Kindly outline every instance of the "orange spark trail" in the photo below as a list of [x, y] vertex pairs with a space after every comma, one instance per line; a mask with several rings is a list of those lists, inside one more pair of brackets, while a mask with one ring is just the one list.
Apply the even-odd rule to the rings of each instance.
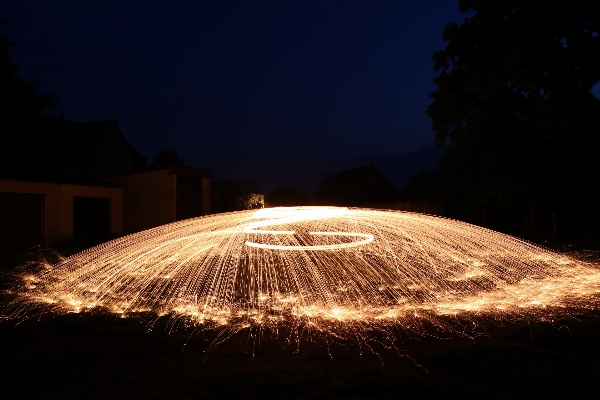
[[117, 239], [83, 251], [54, 265], [47, 271], [27, 279], [11, 309], [13, 318], [24, 317], [39, 309], [55, 312], [78, 312], [91, 309], [101, 309], [126, 315], [142, 312], [168, 316], [189, 326], [226, 327], [237, 330], [249, 327], [308, 326], [319, 331], [379, 331], [394, 327], [418, 333], [423, 331], [426, 322], [442, 331], [456, 329], [447, 316], [469, 321], [549, 320], [569, 315], [570, 310], [597, 309], [600, 290], [600, 269], [597, 263], [586, 262], [553, 252], [507, 235], [458, 221], [414, 213], [328, 207], [292, 207], [236, 212], [181, 221]]

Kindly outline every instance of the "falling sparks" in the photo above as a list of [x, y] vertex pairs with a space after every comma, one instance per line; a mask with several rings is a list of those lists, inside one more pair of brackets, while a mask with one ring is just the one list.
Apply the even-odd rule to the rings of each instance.
[[70, 312], [99, 309], [122, 315], [141, 313], [169, 316], [174, 323], [207, 328], [227, 327], [232, 332], [247, 328], [309, 327], [314, 330], [337, 334], [345, 332], [380, 332], [396, 329], [419, 334], [433, 327], [439, 331], [459, 332], [464, 322], [540, 321], [567, 316], [573, 310], [596, 309], [600, 292], [600, 268], [595, 264], [550, 251], [513, 237], [458, 221], [413, 213], [327, 207], [293, 207], [229, 213], [181, 221], [110, 241], [62, 260], [41, 274], [25, 276], [17, 299], [11, 306], [12, 317], [19, 318], [39, 311]]

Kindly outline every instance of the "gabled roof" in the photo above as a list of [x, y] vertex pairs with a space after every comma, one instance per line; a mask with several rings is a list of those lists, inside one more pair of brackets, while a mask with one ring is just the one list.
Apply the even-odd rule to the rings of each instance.
[[127, 146], [130, 153], [132, 157], [133, 169], [134, 172], [139, 171], [146, 169], [147, 165], [147, 161], [146, 156], [145, 156], [131, 145], [130, 143], [126, 141]]
[[93, 148], [112, 125], [116, 125], [116, 122], [111, 120], [107, 121], [90, 122], [80, 123], [66, 120], [52, 116], [40, 116], [40, 123], [57, 138], [65, 147], [74, 166], [86, 169], [89, 165]]
[[349, 206], [356, 206], [364, 204], [395, 200], [398, 194], [397, 188], [392, 184], [373, 166], [370, 165], [357, 168], [344, 170], [339, 172], [322, 182], [320, 189], [315, 193], [314, 198], [318, 204], [326, 205]]
[[41, 116], [40, 118], [40, 123], [62, 143], [63, 143], [73, 165], [80, 168], [88, 168], [90, 163], [92, 152], [95, 146], [106, 132], [112, 127], [115, 127], [120, 134], [127, 145], [128, 149], [131, 154], [135, 171], [146, 167], [146, 157], [128, 143], [114, 120], [109, 120], [93, 122], [86, 122], [82, 123], [65, 120], [54, 116]]

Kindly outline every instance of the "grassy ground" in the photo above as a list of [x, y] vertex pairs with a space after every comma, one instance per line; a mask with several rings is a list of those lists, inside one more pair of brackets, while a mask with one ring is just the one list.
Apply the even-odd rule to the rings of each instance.
[[[302, 342], [298, 352], [295, 345], [286, 343], [284, 332], [277, 337], [266, 333], [259, 342], [242, 331], [207, 354], [205, 350], [214, 338], [215, 333], [197, 334], [183, 330], [168, 335], [161, 320], [151, 333], [141, 321], [94, 314], [76, 314], [44, 317], [40, 320], [29, 320], [16, 325], [16, 321], [0, 320], [0, 397], [10, 399], [105, 399], [284, 398], [440, 398], [450, 396], [458, 398], [536, 398], [573, 397], [600, 392], [600, 312], [592, 313], [553, 325], [543, 324], [492, 329], [489, 336], [473, 340], [457, 338], [447, 340], [424, 338], [404, 341], [398, 345], [402, 352], [374, 346], [377, 355], [352, 343], [327, 345], [322, 341]], [[5, 256], [0, 261], [6, 271], [24, 258]]]

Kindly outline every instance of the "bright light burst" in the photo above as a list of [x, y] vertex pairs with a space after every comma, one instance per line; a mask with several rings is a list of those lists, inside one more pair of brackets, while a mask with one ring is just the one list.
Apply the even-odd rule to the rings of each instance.
[[222, 327], [232, 332], [247, 328], [301, 327], [305, 330], [360, 337], [371, 332], [389, 332], [391, 328], [423, 335], [429, 331], [464, 333], [468, 324], [501, 323], [505, 321], [547, 321], [569, 315], [575, 310], [597, 308], [600, 291], [600, 269], [596, 263], [586, 262], [544, 249], [513, 237], [458, 221], [414, 213], [327, 207], [293, 207], [229, 213], [181, 221], [110, 241], [67, 258], [41, 274], [25, 277], [25, 284], [12, 308], [14, 317], [22, 317], [38, 311], [69, 312], [97, 309], [128, 315], [146, 312], [159, 316], [169, 314], [174, 327], [177, 323], [210, 329]]

